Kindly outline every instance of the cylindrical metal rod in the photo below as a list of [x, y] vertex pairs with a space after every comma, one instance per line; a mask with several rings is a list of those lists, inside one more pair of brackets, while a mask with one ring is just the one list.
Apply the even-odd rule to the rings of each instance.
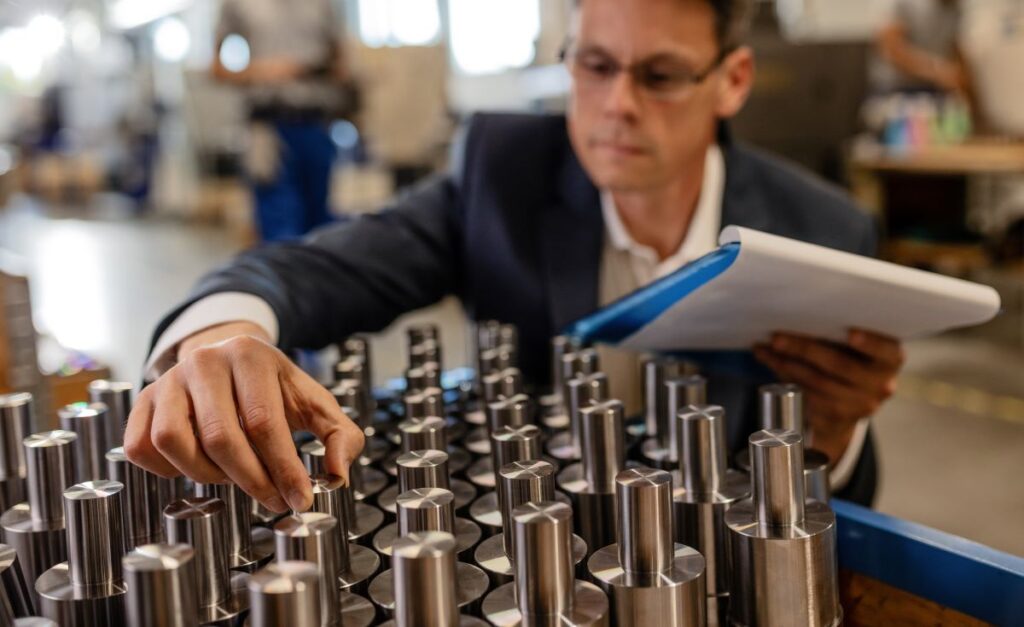
[[[336, 518], [338, 522], [337, 530], [339, 551], [342, 555], [341, 568], [347, 567], [347, 559], [349, 553], [347, 523], [355, 519], [355, 504], [349, 488], [344, 485], [344, 480], [337, 476], [326, 474], [316, 474], [311, 476], [313, 499], [311, 511], [327, 514]], [[347, 511], [347, 506], [351, 507], [351, 511]]]
[[457, 627], [459, 623], [456, 589], [457, 574], [456, 563], [456, 540], [451, 533], [431, 531], [410, 534], [396, 540], [392, 549], [395, 603], [395, 622], [400, 627]]
[[667, 400], [664, 382], [669, 379], [681, 377], [684, 373], [684, 364], [674, 359], [659, 357], [645, 359], [642, 366], [642, 381], [644, 396], [644, 407], [646, 431], [648, 436], [655, 436], [664, 437], [664, 432], [667, 428]]
[[25, 457], [27, 461], [28, 487], [28, 495], [31, 519], [41, 522], [59, 521], [64, 519], [63, 492], [74, 483], [74, 472], [73, 449], [77, 435], [71, 431], [56, 430], [31, 435], [24, 439]]
[[193, 548], [185, 544], [149, 544], [140, 546], [123, 558], [122, 563], [126, 590], [126, 619], [129, 627], [198, 627], [199, 615], [196, 585], [196, 564]]
[[163, 525], [162, 510], [173, 498], [171, 481], [150, 473], [130, 462], [124, 452], [123, 447], [117, 447], [109, 451], [106, 455], [109, 478], [125, 484], [127, 521], [126, 528], [129, 548], [140, 545], [157, 544], [163, 541]]
[[441, 371], [437, 364], [433, 363], [427, 363], [419, 366], [405, 370], [406, 389], [410, 391], [417, 391], [429, 388], [441, 388]]
[[541, 429], [535, 425], [529, 424], [517, 427], [506, 426], [493, 431], [491, 436], [492, 448], [493, 468], [499, 469], [508, 464], [517, 461], [539, 459], [541, 455]]
[[396, 502], [399, 535], [403, 536], [415, 532], [440, 531], [453, 533], [455, 520], [454, 505], [454, 496], [451, 491], [440, 488], [423, 488], [405, 492], [399, 495]]
[[10, 625], [14, 623], [15, 618], [33, 616], [35, 610], [29, 586], [23, 572], [15, 549], [4, 544], [0, 544], [0, 625]]
[[515, 584], [520, 612], [525, 615], [554, 615], [564, 613], [573, 606], [574, 588], [574, 564], [571, 551], [572, 533], [572, 508], [566, 504], [553, 501], [546, 501], [537, 503], [525, 503], [512, 511], [515, 538]]
[[349, 379], [338, 382], [330, 391], [341, 408], [346, 408], [352, 419], [363, 428], [367, 427], [367, 422], [372, 415], [372, 408], [368, 393], [360, 380]]
[[429, 416], [445, 417], [442, 389], [436, 388], [428, 388], [422, 390], [407, 394], [403, 398], [405, 409], [405, 418], [421, 418]]
[[615, 478], [625, 465], [624, 422], [624, 407], [620, 401], [610, 400], [580, 409], [581, 441], [581, 459], [584, 477], [594, 492], [611, 493], [615, 491]]
[[270, 564], [253, 575], [248, 582], [250, 612], [249, 627], [321, 627], [320, 596], [320, 580], [317, 566], [307, 561], [282, 561]]
[[76, 467], [75, 480], [81, 482], [106, 478], [106, 465], [104, 456], [109, 447], [106, 446], [108, 430], [108, 409], [103, 403], [75, 403], [58, 410], [61, 428], [77, 434], [75, 460]]
[[231, 597], [230, 577], [226, 544], [227, 509], [225, 503], [218, 498], [190, 497], [173, 502], [164, 509], [165, 533], [169, 544], [189, 544], [195, 552], [197, 591], [197, 602], [200, 608], [224, 604]]
[[804, 402], [802, 389], [798, 385], [781, 383], [761, 386], [759, 390], [761, 420], [763, 429], [790, 430], [802, 435], [804, 431]]
[[277, 561], [302, 560], [314, 563], [318, 566], [320, 577], [320, 592], [321, 614], [327, 617], [334, 617], [338, 615], [339, 595], [338, 575], [348, 569], [348, 555], [342, 555], [337, 541], [339, 520], [327, 514], [312, 512], [305, 512], [285, 517], [275, 525], [274, 530]]
[[122, 446], [124, 437], [124, 431], [132, 406], [132, 397], [133, 385], [127, 382], [104, 380], [91, 381], [88, 387], [89, 396], [92, 403], [101, 403], [107, 406], [108, 412], [106, 445], [111, 448]]
[[339, 356], [341, 361], [354, 357], [362, 362], [365, 375], [363, 379], [367, 393], [371, 388], [372, 361], [371, 357], [372, 351], [371, 341], [367, 336], [361, 335], [353, 335], [342, 342], [339, 346]]
[[551, 364], [552, 392], [557, 395], [561, 396], [564, 382], [563, 375], [563, 357], [575, 350], [575, 345], [570, 337], [563, 335], [559, 335], [551, 338], [551, 354], [552, 360]]
[[409, 367], [417, 367], [429, 363], [433, 363], [439, 365], [443, 363], [442, 350], [441, 346], [438, 342], [431, 340], [425, 340], [410, 347], [408, 353]]
[[499, 476], [497, 481], [499, 507], [502, 515], [503, 541], [507, 557], [514, 559], [515, 553], [514, 547], [515, 537], [512, 512], [517, 506], [530, 502], [554, 501], [555, 495], [555, 468], [551, 463], [541, 460], [524, 460], [510, 463], [499, 468]]
[[678, 415], [686, 408], [690, 406], [702, 406], [707, 404], [707, 381], [702, 375], [689, 375], [684, 377], [672, 378], [664, 382], [666, 401], [666, 417], [664, 423], [667, 427], [666, 433], [657, 435], [662, 446], [670, 450], [670, 460], [679, 460], [678, 437]]
[[616, 478], [616, 491], [618, 502], [618, 546], [620, 563], [627, 572], [644, 573], [659, 573], [671, 568], [674, 556], [672, 512], [672, 478], [669, 472], [647, 468], [633, 468], [621, 472]]
[[750, 435], [749, 445], [752, 468], [752, 497], [756, 519], [761, 523], [770, 526], [783, 526], [803, 523], [805, 510], [802, 437], [794, 431], [774, 430], [763, 430]]
[[225, 516], [227, 526], [226, 549], [230, 555], [238, 555], [248, 553], [252, 547], [252, 498], [234, 483], [229, 484], [195, 484], [195, 492], [197, 497], [206, 498], [218, 498], [224, 502], [226, 510]]
[[515, 367], [517, 359], [517, 351], [515, 347], [510, 345], [499, 345], [494, 348], [485, 350], [479, 353], [479, 360], [480, 367], [479, 376], [483, 377], [489, 374]]
[[525, 394], [518, 394], [497, 400], [488, 404], [488, 427], [491, 433], [502, 427], [509, 426], [516, 427], [532, 423], [534, 410], [532, 400]]
[[680, 465], [685, 489], [696, 494], [705, 495], [716, 492], [722, 487], [727, 472], [725, 415], [722, 406], [688, 406], [674, 419], [677, 424], [677, 446], [680, 453]]
[[23, 439], [32, 432], [33, 424], [33, 396], [29, 393], [14, 393], [16, 394], [0, 395], [0, 480], [26, 477], [26, 463], [22, 443]]
[[593, 374], [578, 377], [567, 382], [568, 398], [567, 408], [570, 419], [570, 430], [573, 446], [579, 450], [581, 443], [580, 411], [593, 403], [608, 400], [609, 386], [607, 376], [603, 373], [598, 372]]
[[436, 342], [440, 342], [440, 330], [438, 325], [433, 323], [417, 323], [406, 328], [407, 341], [410, 346], [416, 345], [428, 340]]
[[482, 392], [485, 402], [491, 403], [503, 398], [509, 398], [521, 393], [523, 384], [521, 371], [517, 368], [509, 368], [502, 370], [493, 372], [482, 378]]
[[448, 467], [448, 454], [442, 451], [429, 449], [410, 451], [399, 456], [396, 461], [398, 476], [399, 493], [414, 489], [432, 487], [451, 488]]
[[121, 560], [125, 553], [124, 522], [124, 486], [120, 482], [100, 480], [77, 484], [64, 491], [64, 502], [68, 540], [68, 558], [72, 583], [79, 586], [106, 585], [122, 581]]
[[417, 450], [433, 450], [446, 451], [448, 445], [445, 419], [439, 416], [427, 416], [410, 418], [403, 421], [399, 424], [401, 435], [402, 452], [407, 452]]

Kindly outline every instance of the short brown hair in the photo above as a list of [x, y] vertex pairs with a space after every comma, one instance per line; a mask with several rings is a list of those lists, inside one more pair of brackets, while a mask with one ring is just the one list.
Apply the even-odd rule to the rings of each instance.
[[[712, 8], [715, 18], [715, 33], [717, 41], [722, 50], [728, 52], [743, 44], [748, 31], [752, 13], [753, 0], [705, 0]], [[575, 6], [579, 6], [582, 0], [574, 0]]]

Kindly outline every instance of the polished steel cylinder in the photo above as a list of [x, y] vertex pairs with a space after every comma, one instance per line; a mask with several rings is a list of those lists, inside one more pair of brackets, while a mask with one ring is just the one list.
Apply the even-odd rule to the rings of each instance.
[[61, 408], [58, 412], [61, 429], [73, 432], [78, 436], [75, 444], [76, 450], [74, 457], [76, 467], [75, 478], [76, 482], [81, 482], [107, 478], [106, 472], [105, 453], [111, 448], [107, 445], [109, 429], [108, 425], [109, 413], [106, 405], [99, 403], [75, 403]]
[[401, 433], [402, 452], [408, 452], [418, 450], [431, 450], [446, 451], [448, 447], [446, 425], [445, 418], [438, 416], [429, 416], [418, 418], [410, 418], [403, 421], [398, 425]]
[[141, 545], [158, 544], [164, 540], [162, 509], [175, 498], [173, 482], [148, 472], [129, 461], [121, 446], [109, 451], [106, 455], [108, 477], [125, 485], [126, 498], [126, 529], [129, 549]]
[[625, 465], [624, 422], [624, 407], [620, 401], [612, 400], [602, 402], [580, 409], [581, 438], [583, 443], [581, 461], [584, 477], [594, 492], [608, 493], [615, 491], [615, 478]]
[[750, 454], [752, 466], [752, 498], [756, 518], [760, 523], [771, 526], [783, 526], [799, 524], [803, 521], [805, 502], [804, 494], [802, 438], [796, 431], [762, 430], [751, 435], [749, 441]]
[[[26, 463], [22, 443], [23, 439], [32, 432], [34, 423], [33, 408], [33, 396], [29, 393], [14, 393], [16, 394], [0, 395], [0, 480], [23, 479], [26, 475]], [[7, 503], [5, 507], [10, 507], [16, 503]]]
[[440, 330], [438, 325], [434, 323], [418, 323], [407, 327], [406, 330], [407, 341], [409, 346], [416, 345], [428, 340], [436, 342], [440, 342]]
[[433, 340], [425, 340], [409, 347], [408, 356], [409, 367], [418, 367], [430, 363], [441, 365], [443, 363], [442, 350], [440, 343]]
[[[362, 362], [367, 376], [372, 370], [372, 346], [371, 341], [368, 336], [357, 334], [345, 339], [338, 347], [340, 361], [353, 357], [359, 358]], [[368, 391], [370, 387], [370, 382], [368, 376], [365, 383]]]
[[568, 410], [570, 421], [571, 444], [576, 450], [580, 450], [581, 440], [580, 412], [591, 404], [608, 399], [609, 387], [607, 376], [603, 373], [598, 372], [590, 375], [584, 375], [568, 381]]
[[405, 492], [399, 495], [396, 502], [397, 508], [397, 520], [399, 536], [404, 536], [414, 532], [441, 531], [454, 534], [455, 522], [454, 496], [451, 491], [440, 488], [423, 488]]
[[432, 416], [444, 417], [445, 415], [442, 390], [438, 388], [429, 388], [406, 394], [403, 398], [406, 419], [415, 418], [421, 418]]
[[32, 519], [36, 521], [63, 521], [64, 517], [63, 492], [74, 483], [74, 447], [77, 435], [71, 431], [57, 430], [32, 435], [24, 439], [23, 443], [27, 464], [28, 486], [28, 500]]
[[313, 503], [310, 511], [327, 514], [336, 518], [339, 523], [336, 528], [339, 549], [346, 560], [349, 550], [349, 537], [348, 530], [349, 522], [356, 519], [355, 501], [351, 496], [351, 491], [344, 485], [344, 481], [339, 477], [327, 474], [311, 475]]
[[724, 409], [719, 406], [705, 406], [689, 406], [678, 414], [675, 421], [679, 432], [677, 436], [677, 447], [680, 452], [683, 483], [683, 487], [689, 492], [699, 495], [712, 495], [723, 487], [726, 478], [727, 466], [724, 445], [726, 441], [725, 418]]
[[515, 347], [510, 345], [503, 344], [493, 348], [482, 351], [478, 354], [479, 369], [479, 376], [483, 377], [493, 373], [516, 367], [517, 357], [517, 351]]
[[311, 512], [306, 512], [285, 517], [274, 526], [277, 561], [304, 560], [317, 565], [320, 576], [320, 595], [321, 615], [333, 618], [338, 615], [339, 601], [339, 576], [349, 568], [347, 552], [343, 555], [337, 539], [339, 522], [336, 518], [327, 514]]
[[515, 540], [512, 511], [523, 503], [555, 501], [555, 468], [550, 462], [539, 460], [525, 460], [510, 463], [499, 468], [498, 491], [499, 507], [502, 513], [503, 541], [506, 555], [513, 559], [515, 555]]
[[397, 461], [398, 479], [398, 492], [400, 493], [419, 488], [438, 487], [451, 490], [448, 467], [448, 454], [441, 450], [416, 450], [405, 453], [398, 457]]
[[125, 495], [123, 483], [101, 480], [77, 484], [64, 491], [64, 502], [68, 539], [68, 556], [71, 582], [79, 586], [100, 586], [122, 581], [121, 561], [126, 549], [124, 526]]
[[532, 423], [534, 408], [531, 399], [523, 394], [516, 394], [496, 400], [488, 404], [488, 427], [491, 433], [502, 427], [517, 427]]
[[450, 533], [434, 531], [415, 533], [400, 538], [394, 543], [392, 551], [396, 624], [403, 627], [449, 627], [459, 624], [456, 583], [457, 578], [456, 559], [456, 540]]
[[[678, 440], [676, 433], [678, 425], [677, 416], [689, 406], [702, 406], [707, 404], [707, 381], [703, 376], [694, 374], [682, 377], [665, 380], [666, 413], [659, 427], [658, 438], [662, 445], [669, 449], [669, 459], [673, 462], [679, 459]], [[660, 428], [662, 423], [665, 427], [664, 434]]]
[[273, 540], [270, 532], [262, 528], [254, 528], [252, 524], [252, 498], [234, 483], [229, 484], [196, 484], [195, 493], [198, 498], [218, 498], [224, 502], [226, 507], [226, 550], [228, 551], [230, 568], [250, 573], [268, 562], [273, 556]]
[[665, 384], [667, 380], [678, 378], [686, 374], [687, 367], [684, 363], [674, 359], [661, 357], [654, 357], [643, 360], [642, 368], [643, 403], [647, 436], [662, 436], [667, 427], [667, 398]]
[[671, 567], [674, 553], [672, 522], [672, 489], [671, 476], [668, 472], [642, 468], [635, 468], [621, 472], [617, 477], [615, 483], [618, 502], [619, 523], [618, 545], [620, 561], [625, 571], [639, 573], [659, 573]]
[[407, 369], [404, 374], [406, 382], [406, 389], [410, 391], [417, 391], [429, 388], [441, 388], [441, 370], [437, 363], [425, 363], [423, 365]]
[[775, 383], [761, 386], [758, 391], [760, 404], [760, 412], [763, 429], [789, 430], [803, 435], [804, 429], [804, 401], [802, 389], [796, 384]]
[[508, 368], [503, 370], [493, 372], [483, 377], [481, 381], [482, 393], [485, 402], [492, 403], [502, 398], [509, 398], [523, 392], [523, 383], [521, 371], [517, 368]]
[[339, 406], [343, 408], [352, 420], [362, 428], [366, 428], [373, 412], [372, 402], [367, 391], [363, 386], [363, 382], [357, 379], [344, 379], [331, 388], [331, 392]]
[[[371, 376], [367, 363], [361, 356], [351, 355], [339, 361], [335, 366], [335, 375], [336, 383], [330, 390], [340, 404], [353, 407], [361, 412], [366, 409], [365, 401], [371, 392], [370, 382]], [[353, 388], [358, 389], [363, 396], [363, 404], [357, 405], [348, 405], [352, 400]]]
[[126, 616], [128, 627], [199, 627], [199, 610], [196, 583], [196, 564], [193, 548], [185, 544], [150, 544], [140, 546], [123, 558], [122, 565], [126, 589]]
[[573, 352], [576, 350], [576, 346], [570, 337], [563, 335], [553, 336], [550, 342], [552, 360], [551, 365], [552, 393], [561, 396], [564, 382], [563, 375], [563, 360], [564, 356]]
[[572, 537], [572, 509], [565, 504], [552, 501], [526, 503], [512, 510], [515, 539], [515, 578], [517, 595], [521, 612], [526, 615], [548, 615], [565, 613], [573, 606], [574, 574], [574, 565], [570, 549]]
[[515, 427], [507, 426], [496, 429], [491, 433], [493, 468], [499, 469], [512, 462], [539, 459], [541, 455], [541, 432], [538, 426], [528, 424]]
[[11, 625], [16, 618], [32, 616], [35, 612], [34, 601], [22, 569], [15, 548], [0, 543], [0, 625]]
[[132, 407], [132, 399], [133, 385], [128, 382], [105, 380], [91, 381], [88, 387], [90, 402], [104, 404], [108, 410], [106, 446], [110, 448], [123, 446], [124, 432]]
[[213, 497], [191, 497], [173, 502], [164, 509], [165, 535], [169, 544], [186, 544], [192, 546], [195, 552], [195, 571], [197, 586], [197, 602], [200, 608], [212, 607], [227, 603], [232, 595], [227, 543], [227, 509], [223, 500]]
[[248, 582], [249, 593], [250, 617], [248, 623], [250, 627], [321, 627], [320, 577], [318, 567], [314, 564], [304, 561], [281, 561], [270, 564], [253, 575]]

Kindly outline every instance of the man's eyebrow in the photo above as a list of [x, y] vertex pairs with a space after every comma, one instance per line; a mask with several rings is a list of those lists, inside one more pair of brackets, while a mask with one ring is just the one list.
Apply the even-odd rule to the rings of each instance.
[[[686, 55], [672, 51], [659, 51], [645, 56], [632, 62], [636, 64], [647, 64], [659, 62], [667, 62], [676, 63], [688, 66], [693, 65], [693, 61]], [[608, 57], [615, 58], [614, 54], [600, 44], [592, 43], [582, 42], [576, 45], [578, 52], [582, 54], [601, 54]]]

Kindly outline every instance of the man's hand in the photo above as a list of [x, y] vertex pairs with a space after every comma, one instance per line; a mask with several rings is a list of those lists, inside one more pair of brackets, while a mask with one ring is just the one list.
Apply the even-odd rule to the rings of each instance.
[[263, 329], [249, 323], [231, 323], [208, 329], [187, 339], [179, 348], [179, 363], [140, 393], [130, 415], [125, 434], [125, 451], [132, 462], [165, 478], [183, 474], [200, 483], [233, 482], [274, 512], [308, 509], [312, 502], [311, 482], [295, 450], [290, 432], [304, 429], [315, 434], [326, 446], [326, 470], [347, 479], [349, 465], [357, 459], [365, 441], [362, 431], [343, 413], [331, 393], [292, 363], [282, 352], [267, 342]]
[[851, 330], [846, 344], [839, 344], [787, 333], [777, 333], [770, 344], [755, 345], [754, 356], [777, 374], [781, 381], [800, 385], [804, 389], [808, 426], [813, 438], [814, 447], [828, 454], [834, 464], [839, 459], [849, 443], [857, 421], [875, 413], [882, 403], [895, 392], [897, 374], [905, 361], [904, 352], [899, 341], [861, 330]]

